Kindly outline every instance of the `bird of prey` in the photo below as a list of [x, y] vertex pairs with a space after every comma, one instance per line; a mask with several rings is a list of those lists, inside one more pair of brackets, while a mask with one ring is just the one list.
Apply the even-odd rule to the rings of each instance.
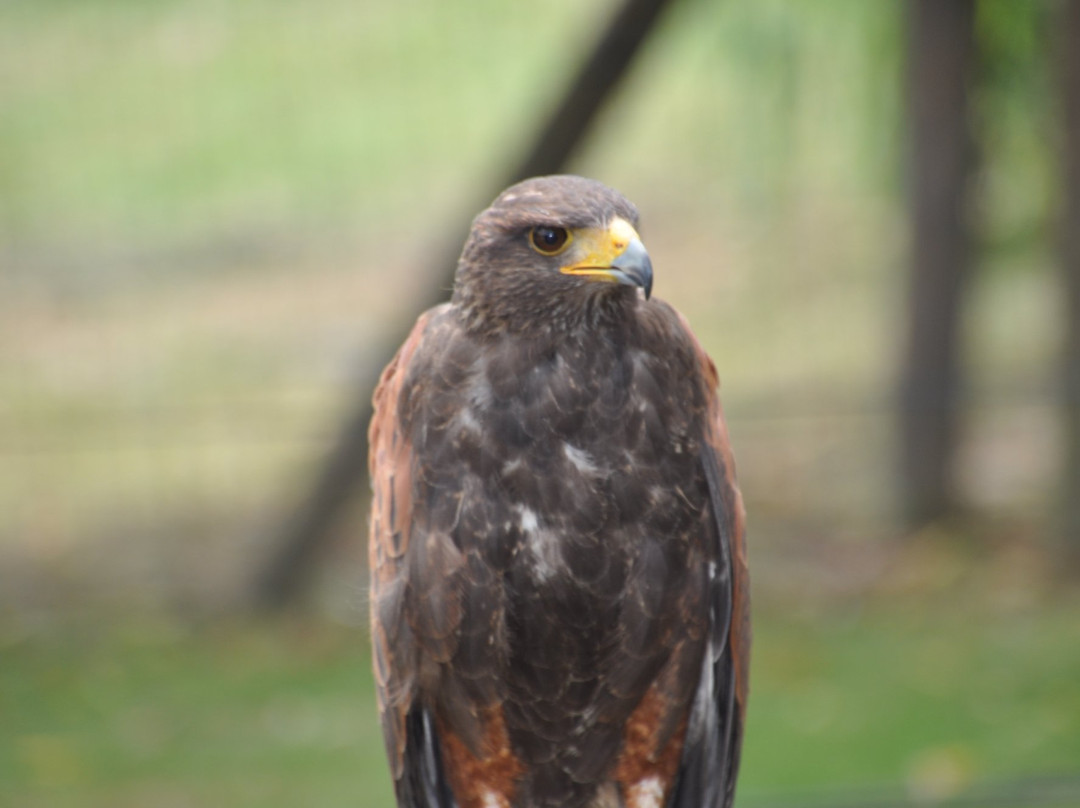
[[373, 498], [370, 541], [372, 630], [379, 710], [398, 805], [409, 808], [695, 808], [732, 805], [748, 693], [749, 607], [742, 505], [717, 392], [717, 372], [680, 313], [651, 296], [652, 263], [637, 233], [638, 211], [623, 196], [598, 182], [574, 176], [548, 176], [514, 184], [476, 217], [459, 262], [451, 302], [425, 312], [380, 379], [370, 433]]

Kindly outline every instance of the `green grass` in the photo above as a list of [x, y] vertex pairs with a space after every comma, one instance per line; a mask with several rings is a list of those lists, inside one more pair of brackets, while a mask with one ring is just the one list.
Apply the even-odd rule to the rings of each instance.
[[941, 614], [937, 609], [892, 612], [873, 609], [846, 619], [833, 615], [812, 624], [764, 622], [758, 625], [754, 678], [755, 692], [747, 743], [747, 790], [901, 781], [914, 788], [935, 786], [934, 777], [949, 777], [956, 788], [977, 780], [1075, 769], [1080, 753], [1080, 651], [1077, 612], [1000, 615]]
[[6, 805], [311, 805], [388, 804], [369, 668], [363, 637], [312, 627], [226, 627], [186, 634], [169, 625], [143, 626], [10, 642], [3, 650], [3, 732], [0, 779], [0, 800]]
[[[0, 803], [13, 806], [299, 805], [386, 806], [389, 788], [373, 705], [372, 686], [365, 632], [315, 623], [231, 624], [184, 630], [171, 623], [133, 623], [130, 619], [117, 625], [5, 636], [0, 652]], [[809, 617], [767, 612], [756, 622], [752, 699], [741, 786], [748, 803], [769, 793], [830, 787], [888, 783], [915, 793], [949, 795], [978, 781], [1075, 770], [1080, 748], [1080, 605], [1070, 601], [976, 615], [968, 608], [894, 598], [846, 612], [834, 606]]]

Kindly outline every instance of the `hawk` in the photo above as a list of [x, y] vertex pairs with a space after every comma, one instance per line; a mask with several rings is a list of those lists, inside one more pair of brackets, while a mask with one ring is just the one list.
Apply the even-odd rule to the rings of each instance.
[[457, 268], [452, 300], [423, 314], [379, 381], [370, 433], [373, 497], [370, 540], [372, 636], [380, 718], [399, 807], [410, 808], [709, 808], [732, 805], [747, 697], [749, 608], [742, 505], [718, 397], [716, 370], [679, 312], [650, 296], [653, 267], [637, 232], [638, 212], [622, 195], [595, 181], [571, 175], [529, 179], [505, 190], [474, 222]]

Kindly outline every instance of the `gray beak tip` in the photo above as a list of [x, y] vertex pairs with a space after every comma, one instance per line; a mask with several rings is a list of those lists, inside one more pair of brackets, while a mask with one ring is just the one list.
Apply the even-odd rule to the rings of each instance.
[[642, 289], [646, 300], [651, 297], [653, 274], [651, 260], [642, 242], [638, 239], [634, 239], [617, 259], [611, 263], [612, 269], [618, 270], [620, 283], [630, 284]]

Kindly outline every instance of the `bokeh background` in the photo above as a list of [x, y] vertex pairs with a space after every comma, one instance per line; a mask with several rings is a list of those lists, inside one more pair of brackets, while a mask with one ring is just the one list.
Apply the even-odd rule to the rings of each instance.
[[[283, 608], [265, 609], [266, 569], [384, 357], [387, 343], [443, 285], [444, 250], [518, 162], [618, 7], [616, 0], [556, 0], [546, 3], [337, 0], [5, 0], [0, 6], [0, 804], [16, 806], [387, 806], [391, 795], [374, 713], [366, 628], [365, 488], [362, 484]], [[897, 403], [909, 320], [911, 138], [908, 116], [909, 12], [901, 0], [687, 0], [670, 6], [566, 168], [604, 180], [637, 202], [656, 271], [655, 293], [684, 311], [716, 362], [749, 515], [756, 641], [740, 805], [1080, 805], [1080, 603], [1064, 515], [1070, 501], [1060, 358], [1070, 319], [1058, 246], [1065, 182], [1059, 54], [1078, 43], [1061, 34], [1067, 1], [978, 0], [973, 27], [980, 60], [969, 91], [979, 162], [969, 181], [974, 264], [960, 314], [962, 384], [951, 508], [913, 523], [902, 501]]]

